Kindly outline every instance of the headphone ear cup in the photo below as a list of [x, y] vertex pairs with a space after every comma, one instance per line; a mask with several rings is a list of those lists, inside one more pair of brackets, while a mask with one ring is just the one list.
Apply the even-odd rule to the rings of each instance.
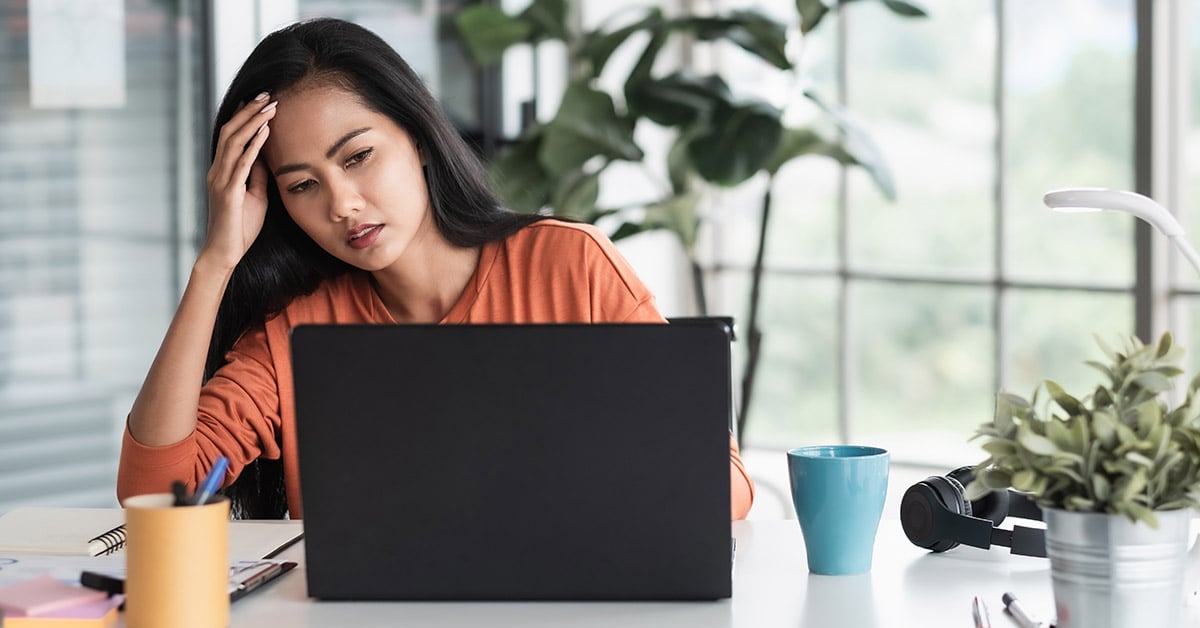
[[973, 515], [973, 511], [972, 502], [965, 500], [965, 489], [964, 484], [954, 477], [947, 476], [940, 478], [932, 478], [942, 480], [945, 486], [942, 490], [946, 495], [947, 505], [954, 504], [957, 509], [953, 512], [969, 516]]
[[[1009, 493], [1005, 491], [994, 491], [988, 493], [979, 499], [967, 502], [970, 509], [969, 515], [991, 520], [994, 525], [999, 525], [1009, 514]], [[962, 488], [961, 494], [965, 495], [965, 486], [975, 479], [973, 467], [965, 466], [954, 470], [947, 474], [948, 478], [958, 481]]]
[[960, 544], [944, 531], [937, 528], [934, 523], [934, 509], [941, 509], [957, 515], [970, 514], [969, 504], [963, 500], [961, 484], [951, 478], [933, 476], [912, 486], [903, 495], [901, 503], [901, 521], [904, 532], [912, 543], [935, 552], [943, 552]]
[[963, 466], [952, 470], [946, 474], [946, 477], [952, 478], [958, 481], [961, 485], [965, 486], [974, 480], [975, 476], [973, 466]]

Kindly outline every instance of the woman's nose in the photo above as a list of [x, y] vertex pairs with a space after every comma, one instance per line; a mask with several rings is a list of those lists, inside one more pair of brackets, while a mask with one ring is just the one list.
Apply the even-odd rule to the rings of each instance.
[[335, 180], [328, 181], [327, 186], [329, 193], [329, 218], [334, 221], [340, 221], [355, 213], [359, 212], [362, 208], [363, 202], [355, 187], [350, 182]]

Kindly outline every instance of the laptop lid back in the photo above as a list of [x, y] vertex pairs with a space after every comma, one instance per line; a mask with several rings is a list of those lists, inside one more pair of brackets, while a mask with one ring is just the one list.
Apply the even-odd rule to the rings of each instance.
[[730, 397], [729, 333], [725, 324], [490, 325], [329, 325], [296, 327], [292, 341], [309, 596], [330, 599], [684, 599], [729, 597], [731, 590], [729, 437]]

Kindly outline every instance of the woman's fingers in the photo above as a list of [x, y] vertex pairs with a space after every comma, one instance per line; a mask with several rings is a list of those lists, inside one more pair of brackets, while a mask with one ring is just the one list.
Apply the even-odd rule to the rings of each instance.
[[238, 130], [259, 110], [268, 103], [269, 95], [267, 92], [262, 92], [255, 97], [252, 101], [243, 104], [240, 109], [235, 112], [222, 128], [218, 136], [218, 141], [216, 149], [218, 153], [228, 144], [230, 135]]
[[263, 103], [264, 98], [252, 102], [238, 110], [223, 126], [219, 135], [218, 148], [207, 177], [209, 196], [208, 229], [203, 252], [231, 268], [235, 266], [258, 235], [266, 214], [268, 173], [260, 157], [262, 148], [271, 131], [268, 124], [275, 114], [277, 102]]
[[[271, 128], [264, 121], [250, 139], [250, 144], [246, 144], [246, 150], [242, 151], [236, 162], [230, 183], [237, 183], [242, 180], [249, 187], [254, 187], [255, 182], [251, 178], [254, 173], [252, 168], [258, 161], [258, 152], [263, 149], [263, 145], [271, 132]], [[263, 167], [264, 175], [263, 180], [259, 182], [266, 186], [265, 167]]]
[[[248, 189], [265, 198], [269, 172], [264, 161], [260, 158], [255, 160], [251, 168], [248, 184]], [[270, 132], [269, 126], [264, 130], [263, 139], [264, 143]]]
[[210, 173], [210, 185], [221, 188], [235, 182], [244, 183], [249, 170], [238, 167], [248, 153], [250, 164], [256, 157], [262, 142], [255, 143], [264, 124], [275, 116], [277, 100], [264, 105], [256, 101], [241, 110], [222, 127], [223, 137], [219, 144]]
[[243, 154], [238, 164], [238, 170], [235, 174], [239, 180], [246, 181], [248, 194], [265, 199], [268, 172], [264, 163], [257, 157], [270, 132], [269, 125], [265, 121], [251, 140], [251, 144]]

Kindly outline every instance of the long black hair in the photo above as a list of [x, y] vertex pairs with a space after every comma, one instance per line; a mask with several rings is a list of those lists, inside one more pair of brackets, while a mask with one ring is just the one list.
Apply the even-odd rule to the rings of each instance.
[[[335, 85], [357, 95], [364, 105], [387, 116], [409, 134], [425, 159], [424, 174], [434, 221], [442, 235], [455, 246], [473, 247], [504, 238], [543, 216], [513, 212], [501, 206], [490, 185], [482, 163], [449, 122], [442, 108], [408, 64], [381, 38], [359, 25], [327, 17], [295, 23], [266, 36], [254, 49], [232, 81], [217, 112], [211, 141], [214, 159], [220, 130], [240, 107], [263, 91], [275, 94], [296, 86]], [[320, 248], [288, 216], [274, 181], [268, 176], [268, 204], [263, 229], [234, 270], [218, 311], [205, 367], [206, 381], [225, 363], [225, 355], [244, 332], [285, 308], [296, 297], [313, 292], [323, 281], [353, 269]], [[258, 460], [246, 467], [228, 491], [238, 518], [282, 518], [287, 511], [281, 461]]]

